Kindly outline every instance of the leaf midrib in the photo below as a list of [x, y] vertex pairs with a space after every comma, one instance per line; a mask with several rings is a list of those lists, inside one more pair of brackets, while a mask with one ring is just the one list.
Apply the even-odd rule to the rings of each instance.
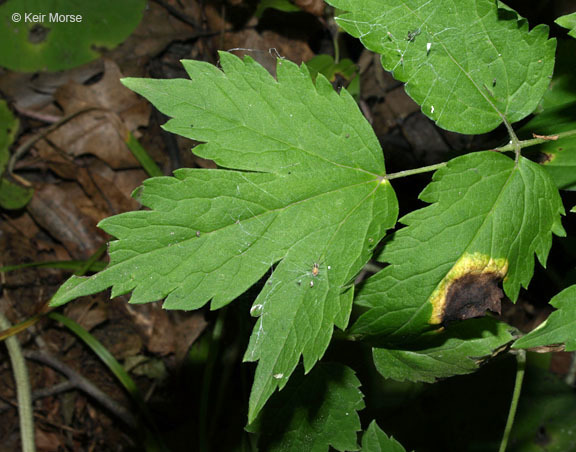
[[[332, 190], [316, 194], [316, 195], [299, 200], [278, 208], [269, 210], [243, 220], [245, 222], [255, 220], [266, 215], [284, 211], [305, 202], [311, 201], [322, 196], [334, 193], [343, 188], [351, 188], [367, 184], [375, 183], [378, 185], [361, 201], [363, 202], [376, 192], [381, 184], [378, 179], [376, 179], [350, 185], [342, 186]], [[168, 248], [168, 246], [162, 246], [162, 247], [143, 253], [132, 256], [120, 262], [116, 263], [111, 262], [110, 268], [114, 266], [127, 263], [133, 259], [151, 254], [151, 253]], [[203, 236], [220, 232], [227, 228], [236, 226], [236, 222], [234, 222], [208, 232], [203, 232]], [[185, 244], [199, 237], [192, 236], [177, 243], [179, 244]], [[194, 199], [205, 199], [210, 200], [215, 197], [207, 198], [198, 197]], [[357, 208], [359, 204], [350, 209], [351, 212]], [[111, 259], [115, 253], [115, 252], [120, 250], [115, 250], [111, 254]]]

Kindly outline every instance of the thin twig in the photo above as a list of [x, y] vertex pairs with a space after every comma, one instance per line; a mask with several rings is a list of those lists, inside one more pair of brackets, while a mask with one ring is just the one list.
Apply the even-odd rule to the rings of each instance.
[[124, 422], [129, 426], [133, 428], [137, 428], [137, 423], [136, 418], [132, 415], [130, 411], [115, 401], [80, 374], [56, 358], [48, 354], [35, 351], [28, 351], [24, 354], [27, 359], [34, 360], [50, 367], [67, 377], [69, 381], [75, 388], [80, 390], [94, 399], [118, 418]]
[[[35, 401], [39, 399], [52, 396], [75, 389], [77, 387], [70, 381], [65, 381], [48, 388], [43, 388], [39, 390], [32, 392], [32, 400]], [[1, 414], [8, 410], [12, 406], [18, 407], [17, 403], [10, 401], [6, 401], [10, 403], [0, 407], [0, 414]]]

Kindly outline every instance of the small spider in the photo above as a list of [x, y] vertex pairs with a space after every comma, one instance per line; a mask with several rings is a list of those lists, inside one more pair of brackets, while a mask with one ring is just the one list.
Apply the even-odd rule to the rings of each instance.
[[318, 263], [314, 263], [313, 265], [312, 272], [312, 276], [317, 277], [319, 273], [319, 265]]

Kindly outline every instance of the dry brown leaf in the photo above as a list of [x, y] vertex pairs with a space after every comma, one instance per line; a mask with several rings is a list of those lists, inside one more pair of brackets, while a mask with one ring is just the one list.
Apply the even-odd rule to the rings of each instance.
[[[150, 107], [148, 103], [123, 86], [120, 81], [122, 75], [115, 63], [106, 60], [104, 76], [98, 83], [86, 86], [73, 81], [59, 88], [55, 94], [56, 99], [64, 111], [66, 116], [89, 108], [97, 109], [79, 115], [49, 134], [48, 138], [57, 151], [76, 157], [87, 154], [95, 155], [114, 168], [136, 167], [140, 165], [129, 151], [125, 143], [127, 134], [148, 123]], [[41, 153], [49, 153], [44, 147], [52, 145], [41, 141], [37, 146]]]
[[89, 166], [77, 169], [77, 180], [85, 192], [92, 200], [98, 209], [103, 211], [110, 215], [138, 209], [140, 205], [137, 201], [129, 195], [148, 177], [142, 169], [128, 170], [113, 170], [103, 163], [96, 160]]
[[59, 448], [62, 443], [62, 438], [57, 433], [47, 432], [36, 427], [35, 432], [35, 444], [38, 452], [58, 452]]
[[74, 184], [62, 184], [61, 186], [47, 185], [37, 189], [31, 201], [27, 206], [27, 210], [37, 223], [42, 227], [53, 237], [64, 245], [72, 257], [79, 259], [87, 259], [104, 242], [101, 231], [97, 229], [95, 225], [106, 213], [94, 210], [93, 205], [83, 192]]
[[[83, 83], [103, 71], [103, 64], [102, 60], [97, 60], [82, 66], [65, 71], [59, 72], [24, 73], [18, 72], [8, 72], [0, 76], [0, 91], [14, 104], [17, 109], [26, 109], [39, 110], [51, 105], [54, 99], [53, 94], [60, 87], [72, 81], [79, 83]], [[49, 110], [54, 113], [58, 113], [54, 106]]]
[[[145, 11], [142, 20], [130, 37], [114, 50], [105, 53], [106, 57], [117, 62], [124, 73], [130, 76], [146, 76], [146, 67], [151, 56], [159, 55], [172, 41], [187, 41], [194, 37], [197, 32], [194, 28], [175, 17], [156, 2], [150, 1]], [[202, 23], [198, 2], [180, 1], [168, 2], [198, 23]]]
[[233, 28], [232, 17], [226, 16], [226, 9], [219, 8], [215, 5], [207, 4], [205, 8], [206, 18], [209, 29], [223, 32], [212, 38], [213, 47], [218, 50], [230, 51], [239, 56], [249, 55], [261, 64], [274, 75], [277, 57], [282, 57], [299, 64], [315, 56], [304, 37], [288, 37], [271, 30], [266, 30], [261, 33], [253, 28], [257, 23], [257, 19], [253, 17], [241, 30], [233, 32], [224, 32], [226, 30]]
[[94, 303], [89, 300], [79, 300], [74, 303], [67, 305], [65, 309], [65, 315], [79, 324], [88, 331], [108, 320], [108, 313], [107, 306], [103, 303]]
[[142, 338], [146, 344], [148, 351], [163, 356], [170, 354], [174, 354], [178, 363], [184, 358], [189, 348], [205, 329], [207, 324], [202, 313], [197, 312], [189, 313], [170, 313], [162, 309], [159, 304], [148, 304], [146, 305], [128, 305], [124, 306], [130, 317], [132, 322], [137, 326]]
[[324, 0], [293, 0], [294, 4], [304, 11], [317, 16], [322, 16], [324, 12], [325, 6]]
[[131, 318], [131, 320], [137, 327], [149, 351], [161, 355], [166, 355], [174, 352], [175, 348], [175, 341], [174, 330], [166, 312], [157, 304], [148, 304], [146, 305], [126, 305], [125, 308]]
[[312, 58], [314, 54], [306, 42], [300, 40], [292, 39], [286, 37], [273, 31], [267, 30], [260, 33], [253, 29], [248, 29], [237, 32], [229, 32], [222, 35], [222, 39], [218, 38], [220, 49], [232, 52], [241, 58], [245, 55], [249, 55], [267, 69], [270, 73], [275, 74], [275, 71], [277, 58], [282, 57], [299, 64]]
[[400, 86], [387, 93], [385, 99], [386, 103], [393, 112], [396, 118], [400, 120], [404, 119], [412, 114], [420, 111], [420, 106], [406, 94], [404, 88]]
[[184, 360], [189, 349], [204, 331], [208, 324], [201, 312], [194, 312], [192, 313], [180, 314], [187, 316], [180, 321], [176, 323], [175, 339], [176, 347], [175, 353], [176, 361], [179, 363]]

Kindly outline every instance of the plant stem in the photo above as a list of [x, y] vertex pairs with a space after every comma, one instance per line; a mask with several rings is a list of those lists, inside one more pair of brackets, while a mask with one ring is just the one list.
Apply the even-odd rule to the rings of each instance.
[[[532, 146], [544, 143], [550, 141], [550, 139], [540, 138], [535, 138], [531, 139], [525, 140], [519, 142], [520, 147], [523, 148]], [[556, 134], [550, 135], [558, 139], [560, 139], [576, 135], [576, 129]], [[513, 144], [508, 144], [494, 149], [499, 152], [505, 152], [514, 150]]]
[[505, 117], [503, 117], [503, 121], [506, 128], [509, 134], [510, 138], [510, 143], [509, 143], [514, 151], [515, 155], [515, 163], [517, 164], [521, 155], [521, 150], [522, 148], [521, 143], [511, 125]]
[[407, 170], [389, 174], [386, 175], [386, 179], [390, 180], [392, 179], [404, 177], [413, 175], [427, 172], [434, 171], [447, 165], [446, 161], [438, 164]]
[[338, 43], [339, 38], [339, 34], [338, 29], [334, 32], [333, 36], [334, 56], [334, 60], [335, 64], [338, 64], [340, 60], [340, 56], [339, 41]]
[[[32, 401], [28, 371], [24, 357], [19, 343], [17, 337], [10, 337], [5, 340], [11, 362], [17, 391], [18, 408], [22, 449], [23, 452], [35, 452], [35, 435], [32, 404]], [[11, 328], [11, 324], [1, 311], [0, 313], [0, 328], [5, 329]]]
[[[521, 149], [532, 146], [551, 141], [551, 138], [537, 138], [526, 140], [519, 140], [511, 127], [508, 123], [505, 123], [511, 138], [510, 143], [500, 147], [491, 150], [501, 152], [515, 151], [515, 160], [517, 163], [521, 154]], [[447, 162], [443, 162], [437, 164], [388, 174], [384, 177], [389, 180], [437, 170], [438, 169], [446, 166]], [[556, 140], [576, 135], [576, 129], [556, 134], [550, 135], [552, 137]]]
[[509, 412], [504, 434], [500, 445], [499, 452], [505, 452], [511, 431], [513, 426], [522, 387], [526, 364], [526, 351], [521, 349], [517, 350], [517, 369], [514, 390]]

